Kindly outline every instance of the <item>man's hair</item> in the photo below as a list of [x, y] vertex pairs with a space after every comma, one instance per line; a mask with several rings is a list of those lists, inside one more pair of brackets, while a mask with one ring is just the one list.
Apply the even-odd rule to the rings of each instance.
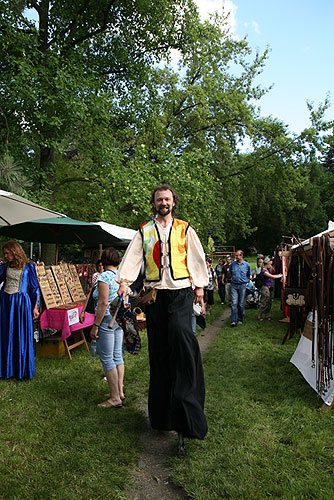
[[236, 253], [240, 253], [243, 257], [244, 256], [244, 252], [243, 251], [239, 249], [239, 250], [236, 251]]
[[159, 191], [164, 191], [168, 190], [172, 192], [173, 198], [174, 206], [171, 211], [172, 215], [174, 216], [177, 210], [178, 202], [179, 202], [179, 198], [176, 192], [170, 185], [166, 184], [163, 184], [156, 187], [153, 192], [150, 200], [154, 214], [158, 213], [157, 212], [155, 208], [155, 194]]
[[102, 254], [101, 258], [104, 268], [106, 265], [110, 265], [116, 267], [118, 266], [120, 261], [120, 257], [118, 252], [115, 248], [111, 247], [109, 247], [104, 250]]

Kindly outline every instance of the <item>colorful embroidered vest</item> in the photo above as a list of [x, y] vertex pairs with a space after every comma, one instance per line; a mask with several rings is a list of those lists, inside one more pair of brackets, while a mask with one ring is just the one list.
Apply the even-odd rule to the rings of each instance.
[[[168, 239], [169, 253], [169, 259], [172, 278], [175, 280], [188, 278], [190, 275], [187, 267], [186, 254], [186, 233], [190, 224], [181, 220], [175, 219], [174, 218]], [[154, 219], [140, 226], [140, 230], [143, 240], [143, 246], [146, 263], [146, 281], [160, 281], [161, 277], [162, 261], [161, 243]]]

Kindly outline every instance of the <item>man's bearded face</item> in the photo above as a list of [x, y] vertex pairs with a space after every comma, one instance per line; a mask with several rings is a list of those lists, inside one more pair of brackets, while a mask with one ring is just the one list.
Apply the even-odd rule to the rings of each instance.
[[155, 200], [154, 204], [156, 212], [161, 216], [163, 217], [168, 215], [171, 213], [174, 206], [173, 194], [170, 190], [166, 190], [164, 191], [157, 191], [155, 194]]

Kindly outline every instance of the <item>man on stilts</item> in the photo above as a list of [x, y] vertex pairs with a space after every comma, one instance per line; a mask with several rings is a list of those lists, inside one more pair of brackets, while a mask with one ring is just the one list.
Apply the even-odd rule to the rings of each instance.
[[208, 276], [203, 249], [196, 233], [187, 222], [173, 218], [179, 200], [175, 191], [167, 184], [156, 187], [152, 195], [151, 201], [154, 213], [154, 218], [141, 226], [129, 246], [120, 265], [116, 278], [120, 285], [118, 293], [125, 298], [128, 285], [135, 281], [139, 273], [144, 257], [145, 267], [145, 287], [156, 291], [155, 302], [148, 306], [146, 312], [150, 370], [150, 383], [148, 405], [151, 427], [158, 430], [174, 430], [178, 432], [178, 455], [183, 456], [185, 452], [183, 437], [203, 439], [208, 431], [204, 410], [205, 389], [202, 362], [198, 342], [192, 331], [191, 320], [194, 299], [197, 303], [203, 296], [203, 288], [208, 284]]

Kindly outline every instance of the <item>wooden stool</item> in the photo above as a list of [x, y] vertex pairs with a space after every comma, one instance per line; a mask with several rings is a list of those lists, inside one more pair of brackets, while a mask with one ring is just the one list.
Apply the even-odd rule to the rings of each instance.
[[65, 350], [69, 360], [72, 360], [72, 357], [70, 351], [76, 347], [80, 345], [84, 344], [86, 351], [89, 352], [88, 344], [87, 343], [84, 333], [82, 329], [81, 329], [72, 333], [72, 335], [76, 333], [80, 333], [81, 340], [77, 341], [74, 343], [69, 345], [67, 341], [69, 339], [64, 339]]

